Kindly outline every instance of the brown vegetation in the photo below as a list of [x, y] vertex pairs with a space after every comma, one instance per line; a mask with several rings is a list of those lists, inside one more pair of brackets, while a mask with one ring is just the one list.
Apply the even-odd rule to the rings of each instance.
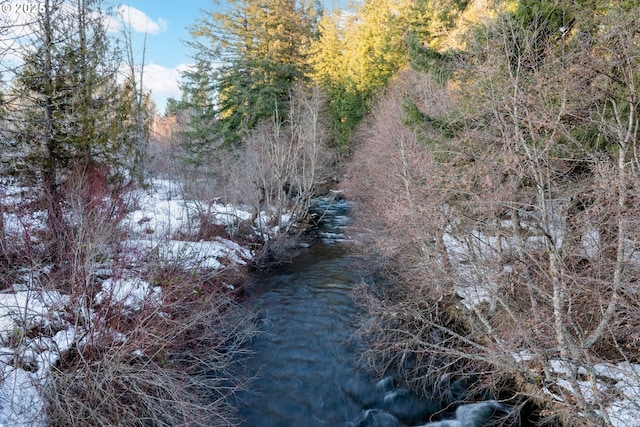
[[238, 382], [231, 367], [241, 360], [242, 344], [254, 333], [250, 317], [225, 294], [222, 288], [185, 272], [167, 270], [154, 277], [154, 283], [162, 288], [162, 305], [149, 301], [134, 311], [121, 301], [106, 300], [96, 311], [94, 320], [83, 340], [64, 353], [54, 368], [44, 394], [48, 402], [47, 413], [50, 425], [121, 425], [132, 426], [155, 425], [235, 425], [229, 398], [238, 388]]
[[[45, 404], [48, 425], [116, 425], [131, 426], [154, 425], [236, 425], [232, 405], [228, 399], [242, 385], [233, 372], [233, 366], [241, 361], [245, 351], [241, 345], [255, 333], [251, 315], [239, 306], [237, 299], [245, 277], [240, 269], [186, 271], [181, 265], [149, 262], [153, 256], [132, 264], [127, 254], [121, 251], [121, 240], [128, 237], [121, 221], [136, 203], [131, 191], [108, 179], [108, 170], [96, 167], [72, 170], [65, 176], [66, 192], [61, 207], [65, 213], [65, 252], [58, 257], [65, 269], [49, 270], [48, 251], [42, 248], [41, 242], [47, 242], [47, 234], [37, 229], [38, 221], [28, 220], [42, 205], [37, 196], [3, 208], [23, 219], [23, 235], [9, 234], [5, 254], [12, 262], [5, 267], [4, 278], [13, 287], [27, 271], [27, 286], [34, 295], [59, 290], [65, 295], [58, 304], [54, 322], [46, 328], [32, 325], [26, 317], [11, 339], [11, 347], [16, 349], [14, 366], [33, 371], [44, 368], [24, 355], [33, 350], [22, 351], [40, 338], [45, 342], [61, 331], [71, 341], [69, 349], [51, 348], [51, 357], [57, 360], [37, 385]], [[97, 299], [105, 280], [125, 280], [133, 274], [156, 289], [143, 299], [132, 289], [130, 295], [123, 295], [115, 289]], [[223, 229], [200, 227], [190, 239], [209, 236], [202, 233], [223, 234]]]
[[[616, 392], [605, 388], [594, 369], [595, 364], [638, 360], [636, 336], [640, 319], [634, 288], [638, 269], [635, 253], [640, 237], [635, 211], [637, 188], [636, 150], [638, 125], [636, 82], [631, 58], [637, 58], [634, 27], [621, 8], [611, 8], [598, 29], [575, 26], [564, 42], [543, 38], [544, 21], [531, 23], [524, 29], [518, 21], [501, 16], [468, 44], [469, 56], [462, 56], [456, 74], [444, 86], [431, 83], [428, 75], [407, 70], [396, 77], [366, 124], [359, 130], [346, 192], [357, 203], [358, 235], [368, 238], [367, 250], [376, 252], [394, 284], [367, 297], [376, 323], [366, 331], [375, 337], [370, 360], [384, 362], [380, 370], [394, 364], [405, 368], [406, 379], [417, 388], [428, 389], [446, 372], [464, 376], [474, 371], [483, 379], [475, 385], [494, 394], [503, 391], [505, 380], [511, 385], [513, 403], [522, 402], [521, 395], [543, 406], [566, 425], [611, 425], [606, 408]], [[591, 45], [582, 44], [582, 37], [591, 37]], [[597, 59], [606, 51], [607, 61]]]

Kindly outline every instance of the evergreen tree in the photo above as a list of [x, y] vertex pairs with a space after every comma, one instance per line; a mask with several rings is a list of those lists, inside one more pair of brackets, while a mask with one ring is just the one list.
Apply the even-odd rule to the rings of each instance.
[[99, 11], [99, 3], [93, 0], [78, 0], [74, 8], [62, 0], [43, 0], [44, 11], [39, 17], [32, 50], [24, 54], [24, 66], [16, 78], [16, 90], [20, 105], [12, 118], [14, 138], [18, 144], [16, 153], [33, 173], [34, 183], [42, 185], [47, 203], [48, 225], [53, 242], [52, 257], [56, 266], [60, 266], [64, 258], [69, 234], [67, 220], [64, 214], [64, 188], [71, 171], [89, 167], [112, 167], [113, 171], [124, 171], [132, 145], [136, 143], [127, 127], [133, 122], [127, 119], [133, 114], [128, 101], [126, 85], [121, 88], [117, 81], [117, 68], [120, 62], [119, 57], [109, 46], [105, 28]]
[[[196, 73], [185, 73], [183, 88], [186, 99], [209, 97], [204, 124], [196, 111], [192, 128], [202, 129], [203, 123], [216, 138], [226, 144], [233, 143], [262, 120], [272, 115], [277, 107], [282, 113], [286, 108], [288, 93], [294, 82], [304, 80], [307, 73], [309, 46], [315, 30], [317, 13], [314, 2], [303, 0], [268, 0], [262, 1], [230, 0], [226, 12], [205, 12], [204, 17], [191, 28], [193, 40], [190, 45], [196, 50], [197, 68]], [[197, 93], [205, 89], [207, 95]], [[215, 73], [211, 64], [217, 64]], [[186, 102], [185, 107], [194, 108]]]
[[352, 17], [338, 12], [324, 16], [320, 22], [318, 39], [313, 48], [314, 78], [329, 94], [329, 108], [334, 129], [337, 134], [337, 144], [341, 149], [345, 149], [352, 130], [367, 111], [369, 100], [382, 88], [405, 61], [405, 50], [402, 38], [401, 16], [406, 12], [406, 1], [387, 0], [383, 1], [365, 1]]
[[169, 104], [171, 108], [167, 108], [167, 115], [176, 114], [180, 111], [187, 111], [189, 115], [188, 127], [183, 133], [183, 147], [185, 151], [185, 160], [198, 166], [205, 154], [217, 148], [219, 139], [216, 132], [212, 130], [215, 124], [216, 107], [214, 82], [217, 72], [210, 62], [198, 56], [195, 65], [189, 70], [182, 74], [183, 80], [181, 86], [183, 97], [181, 101], [175, 101]]

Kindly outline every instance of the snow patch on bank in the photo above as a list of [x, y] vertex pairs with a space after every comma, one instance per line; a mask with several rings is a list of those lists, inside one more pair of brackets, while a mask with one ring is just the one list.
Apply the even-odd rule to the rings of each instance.
[[[74, 328], [63, 321], [62, 309], [67, 305], [68, 298], [56, 291], [25, 290], [12, 293], [0, 293], [0, 425], [23, 426], [43, 426], [47, 424], [42, 414], [43, 401], [38, 391], [45, 383], [50, 367], [56, 363], [60, 354], [70, 348], [75, 332]], [[31, 338], [28, 332], [36, 329], [50, 332]]]
[[[255, 256], [250, 249], [228, 239], [216, 237], [211, 241], [187, 241], [177, 239], [173, 236], [194, 235], [203, 219], [230, 229], [255, 217], [249, 210], [213, 201], [206, 202], [186, 201], [180, 197], [180, 187], [174, 182], [166, 180], [155, 180], [150, 191], [139, 191], [133, 196], [137, 201], [137, 209], [129, 213], [123, 223], [129, 238], [120, 244], [121, 257], [130, 267], [116, 277], [109, 277], [103, 280], [93, 301], [87, 305], [94, 308], [106, 304], [121, 309], [123, 315], [140, 310], [145, 304], [162, 305], [162, 289], [140, 278], [139, 274], [149, 262], [166, 263], [188, 269], [219, 270], [245, 264]], [[21, 281], [8, 290], [0, 293], [0, 427], [9, 426], [39, 427], [48, 425], [43, 410], [44, 402], [39, 390], [46, 384], [50, 370], [64, 352], [77, 345], [82, 345], [86, 331], [69, 320], [70, 297], [54, 290], [46, 290], [41, 287], [39, 278], [47, 275], [49, 266], [42, 266], [40, 270], [26, 271]], [[44, 229], [45, 214], [41, 212], [19, 214], [17, 209], [4, 212], [5, 232], [17, 241], [31, 237], [34, 230]], [[31, 192], [17, 187], [6, 187], [0, 202], [9, 207], [20, 206]], [[256, 234], [268, 234], [279, 231], [270, 226], [265, 229], [255, 229]], [[100, 317], [91, 312], [77, 314], [100, 322]], [[112, 275], [111, 267], [100, 269], [102, 275]], [[290, 217], [285, 216], [276, 222], [281, 225], [290, 221]], [[265, 216], [263, 220], [273, 223], [273, 216]], [[108, 330], [106, 325], [100, 329]]]
[[154, 180], [152, 184], [152, 191], [138, 191], [137, 198], [140, 208], [130, 213], [124, 221], [130, 231], [135, 235], [154, 240], [163, 239], [181, 233], [186, 235], [195, 234], [201, 225], [201, 221], [205, 219], [213, 224], [220, 225], [231, 228], [242, 222], [250, 220], [253, 216], [249, 210], [222, 203], [216, 200], [205, 201], [185, 200], [180, 197], [181, 191], [180, 186], [173, 181], [165, 180]]
[[101, 289], [95, 297], [95, 304], [99, 305], [104, 304], [120, 307], [126, 312], [122, 313], [127, 315], [127, 311], [133, 312], [139, 310], [145, 302], [149, 302], [155, 305], [160, 305], [162, 291], [160, 286], [153, 287], [147, 282], [138, 278], [128, 279], [114, 279], [110, 278], [102, 282]]
[[163, 240], [159, 241], [149, 240], [130, 240], [122, 242], [122, 246], [130, 262], [136, 262], [150, 261], [149, 259], [166, 264], [178, 265], [182, 268], [191, 269], [209, 269], [218, 270], [230, 265], [244, 265], [254, 257], [251, 250], [233, 241], [216, 236], [215, 241], [201, 241], [197, 242], [176, 240]]

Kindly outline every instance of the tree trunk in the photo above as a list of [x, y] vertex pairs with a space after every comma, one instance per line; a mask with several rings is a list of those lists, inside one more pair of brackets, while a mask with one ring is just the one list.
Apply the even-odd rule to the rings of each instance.
[[64, 220], [57, 180], [59, 159], [58, 146], [54, 133], [54, 94], [55, 88], [53, 80], [53, 61], [52, 54], [53, 44], [52, 35], [53, 29], [51, 20], [52, 16], [52, 8], [49, 0], [45, 0], [45, 12], [43, 18], [43, 23], [45, 50], [44, 72], [45, 100], [45, 123], [46, 157], [43, 163], [42, 177], [47, 206], [47, 224], [52, 240], [51, 255], [55, 270], [60, 270], [63, 266], [66, 249], [66, 233], [64, 225]]

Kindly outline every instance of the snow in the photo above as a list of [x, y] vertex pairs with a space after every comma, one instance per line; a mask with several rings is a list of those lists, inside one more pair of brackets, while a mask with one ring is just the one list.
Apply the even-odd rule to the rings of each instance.
[[215, 204], [212, 208], [215, 213], [215, 218], [217, 223], [223, 225], [230, 226], [234, 225], [239, 221], [246, 221], [252, 218], [252, 214], [245, 210], [239, 209], [230, 205]]
[[[606, 406], [596, 412], [608, 417], [614, 427], [636, 427], [640, 418], [640, 365], [627, 362], [615, 363], [603, 363], [594, 365], [592, 370], [593, 380], [577, 380], [578, 391], [574, 387], [567, 379], [561, 378], [556, 379], [555, 385], [574, 394], [581, 394], [587, 403], [597, 407], [606, 401]], [[559, 360], [550, 360], [550, 365], [554, 374], [565, 375], [565, 365]], [[544, 391], [559, 401], [564, 401], [547, 387]], [[587, 369], [581, 368], [577, 371], [586, 379]]]
[[3, 384], [0, 388], [0, 425], [4, 426], [27, 427], [33, 427], [46, 426], [46, 422], [41, 410], [43, 402], [37, 390], [37, 384], [39, 380], [35, 375], [22, 369], [9, 367], [4, 369], [2, 373]]
[[[462, 241], [450, 233], [444, 233], [443, 239], [451, 264], [455, 267], [458, 277], [456, 291], [465, 306], [470, 309], [487, 301], [493, 308], [494, 300], [492, 294], [495, 284], [492, 278], [498, 277], [501, 272], [508, 273], [508, 265], [506, 270], [497, 262], [491, 262], [492, 257], [496, 257], [498, 245], [507, 246], [511, 243], [505, 238], [501, 238], [500, 243], [496, 237], [477, 232], [471, 237], [471, 241]], [[481, 262], [473, 262], [481, 259]]]
[[165, 264], [178, 264], [184, 268], [195, 269], [193, 268], [220, 270], [225, 266], [225, 260], [231, 261], [231, 265], [245, 265], [248, 260], [252, 259], [253, 253], [247, 248], [243, 247], [228, 239], [216, 237], [214, 241], [202, 241], [194, 242], [169, 239], [169, 240], [156, 241], [147, 239], [122, 241], [122, 246], [128, 255], [131, 262], [139, 262], [150, 256]]
[[185, 200], [179, 197], [180, 189], [175, 182], [167, 180], [153, 180], [152, 191], [138, 193], [138, 203], [142, 207], [130, 213], [125, 220], [132, 232], [140, 236], [144, 236], [148, 239], [162, 239], [178, 233], [190, 234], [195, 232], [200, 225], [199, 217], [204, 216], [214, 224], [233, 227], [239, 223], [250, 219], [254, 216], [247, 209], [243, 209], [227, 204], [221, 204], [217, 200], [205, 201]]
[[616, 427], [626, 427], [637, 426], [640, 419], [640, 365], [627, 362], [623, 362], [616, 364], [600, 364], [593, 366], [598, 377], [603, 383], [607, 380], [616, 382], [613, 386], [619, 399], [615, 399], [607, 406], [606, 411], [612, 423]]
[[47, 327], [54, 319], [61, 317], [54, 311], [49, 311], [50, 307], [58, 307], [65, 304], [67, 298], [56, 291], [37, 291], [28, 290], [11, 293], [0, 293], [0, 340], [6, 341], [11, 334], [16, 332], [18, 328], [28, 329], [34, 326]]
[[[4, 225], [6, 233], [20, 235], [22, 238], [26, 230], [32, 233], [36, 230], [44, 230], [45, 216], [44, 212], [36, 211], [30, 211], [27, 209], [7, 209], [4, 213]], [[25, 205], [29, 198], [34, 196], [34, 192], [30, 189], [5, 182], [0, 182], [0, 203], [7, 207], [13, 207]]]
[[261, 211], [254, 220], [255, 229], [258, 235], [267, 240], [272, 236], [278, 234], [282, 228], [286, 229], [293, 225], [293, 218], [291, 214], [286, 212], [279, 215], [273, 212]]
[[240, 249], [233, 246], [234, 242], [225, 239], [217, 238], [217, 240], [212, 242], [206, 242], [202, 241], [198, 242], [180, 241], [170, 240], [166, 245], [161, 248], [160, 252], [165, 259], [173, 259], [178, 261], [182, 265], [191, 268], [198, 267], [202, 268], [219, 269], [225, 265], [218, 259], [224, 258], [228, 258], [232, 260], [234, 264], [242, 265], [246, 263], [244, 259], [250, 259], [251, 255], [249, 251]]
[[48, 370], [57, 360], [60, 353], [70, 347], [74, 333], [73, 328], [59, 331], [52, 337], [41, 336], [33, 339], [27, 338], [25, 332], [31, 328], [50, 326], [61, 319], [60, 308], [66, 304], [67, 298], [56, 291], [39, 291], [27, 290], [13, 293], [0, 293], [0, 368], [0, 425], [23, 426], [45, 426], [46, 422], [41, 413], [43, 402], [37, 390], [46, 378]]
[[536, 359], [536, 356], [529, 350], [524, 350], [518, 353], [513, 353], [512, 356], [517, 363], [522, 363], [527, 361], [531, 361]]
[[[219, 270], [228, 265], [243, 265], [253, 257], [253, 252], [231, 240], [219, 237], [211, 241], [190, 241], [176, 239], [172, 236], [194, 235], [200, 225], [199, 219], [203, 214], [210, 222], [232, 229], [242, 222], [250, 220], [253, 216], [248, 210], [227, 204], [222, 204], [215, 200], [206, 203], [198, 201], [187, 201], [179, 198], [179, 188], [176, 184], [166, 180], [155, 180], [153, 184], [154, 191], [141, 193], [138, 202], [141, 208], [130, 213], [125, 221], [129, 226], [132, 237], [122, 243], [122, 247], [130, 262], [138, 262], [152, 256], [158, 261], [165, 263], [176, 263], [185, 268], [197, 268]], [[256, 235], [263, 232], [255, 229]]]
[[[151, 191], [139, 191], [135, 196], [138, 208], [128, 214], [123, 224], [130, 238], [121, 243], [122, 259], [129, 262], [130, 267], [103, 281], [91, 305], [95, 307], [107, 304], [120, 309], [124, 315], [139, 310], [146, 304], [160, 305], [162, 301], [162, 290], [139, 277], [140, 266], [147, 262], [168, 263], [190, 269], [218, 270], [244, 264], [253, 258], [252, 250], [228, 239], [217, 237], [210, 241], [194, 241], [180, 240], [180, 236], [192, 236], [199, 226], [199, 218], [205, 217], [208, 221], [232, 229], [242, 222], [251, 220], [254, 216], [249, 210], [214, 201], [206, 202], [187, 201], [180, 198], [180, 187], [174, 182], [167, 180], [157, 180], [152, 182]], [[66, 320], [70, 305], [70, 297], [58, 291], [42, 289], [41, 283], [50, 271], [47, 265], [24, 272], [22, 279], [10, 289], [0, 293], [0, 427], [17, 426], [47, 426], [47, 421], [43, 414], [43, 400], [38, 390], [46, 384], [51, 367], [57, 362], [61, 354], [75, 345], [82, 345], [86, 331]], [[33, 240], [33, 230], [44, 228], [45, 215], [41, 212], [18, 214], [7, 209], [4, 213], [5, 231], [17, 242], [27, 237]], [[0, 202], [9, 207], [19, 206], [31, 192], [27, 189], [5, 185], [1, 194]], [[280, 218], [263, 214], [263, 228], [256, 226], [253, 231], [260, 236], [278, 232], [278, 228], [265, 225], [275, 223], [283, 225], [291, 223], [291, 216], [286, 214]], [[114, 339], [127, 339], [120, 332], [113, 331]], [[112, 268], [100, 268], [101, 274], [111, 274]], [[96, 320], [100, 319], [94, 313], [82, 313]], [[33, 334], [27, 331], [41, 331], [32, 339]]]
[[109, 278], [102, 283], [101, 290], [95, 297], [95, 303], [99, 305], [107, 302], [110, 306], [119, 306], [125, 309], [135, 311], [140, 309], [145, 302], [149, 302], [155, 305], [161, 304], [161, 289], [159, 286], [153, 287], [147, 282], [137, 278], [129, 279], [115, 279]]
[[[640, 423], [640, 365], [627, 362], [597, 364], [590, 373], [583, 367], [575, 367], [578, 374], [576, 383], [578, 390], [567, 380], [566, 363], [554, 358], [545, 361], [554, 377], [553, 384], [543, 388], [543, 392], [560, 403], [565, 400], [558, 391], [563, 391], [571, 395], [580, 395], [602, 415], [608, 418], [614, 427], [637, 427]], [[515, 267], [501, 263], [500, 253], [515, 252], [517, 242], [510, 232], [492, 234], [479, 230], [466, 234], [466, 239], [461, 238], [456, 232], [454, 223], [441, 237], [456, 275], [456, 292], [465, 306], [471, 311], [483, 303], [488, 303], [491, 309], [495, 307], [494, 293], [500, 278], [511, 273]], [[556, 249], [561, 247], [566, 229], [566, 219], [561, 213], [564, 200], [549, 201], [546, 222], [540, 213], [521, 211], [522, 226], [527, 232], [521, 244], [529, 251], [545, 248], [549, 243], [547, 235]], [[587, 227], [581, 238], [582, 252], [589, 258], [595, 257], [599, 250], [600, 238], [598, 231]], [[627, 241], [625, 247], [625, 256], [629, 261], [640, 265], [640, 256], [635, 242]], [[511, 354], [517, 363], [535, 362], [538, 358], [530, 349]], [[511, 220], [505, 220], [498, 224], [499, 229], [510, 230], [512, 226]], [[546, 237], [540, 231], [540, 224], [546, 224]]]

